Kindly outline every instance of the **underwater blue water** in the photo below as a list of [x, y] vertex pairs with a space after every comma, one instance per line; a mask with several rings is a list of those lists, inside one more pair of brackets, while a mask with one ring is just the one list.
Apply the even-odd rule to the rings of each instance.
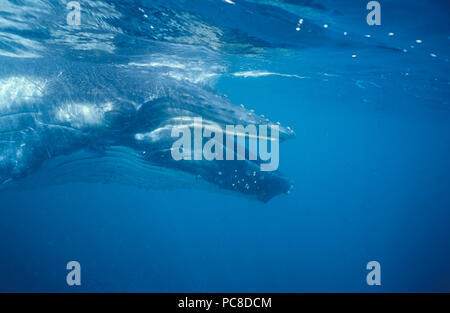
[[[193, 94], [199, 88], [214, 89], [230, 100], [293, 129], [296, 135], [280, 145], [280, 171], [294, 186], [292, 193], [279, 195], [264, 204], [239, 193], [205, 188], [142, 188], [130, 184], [73, 182], [30, 189], [20, 187], [0, 191], [0, 291], [63, 292], [92, 291], [199, 292], [309, 292], [450, 291], [450, 120], [449, 85], [450, 31], [448, 19], [450, 8], [448, 1], [382, 1], [382, 26], [367, 26], [366, 1], [324, 1], [238, 0], [156, 1], [82, 1], [81, 30], [72, 30], [65, 25], [66, 1], [0, 0], [0, 82], [19, 73], [31, 73], [49, 78], [52, 66], [74, 73], [82, 62], [83, 68], [95, 68], [101, 64], [159, 63], [171, 62], [170, 66], [157, 66], [156, 78], [169, 76], [166, 83], [176, 92], [181, 85]], [[82, 267], [82, 286], [71, 287], [66, 284], [66, 263], [77, 260]], [[381, 263], [382, 286], [368, 286], [366, 265], [370, 260]], [[97, 85], [97, 75], [86, 70], [86, 79], [70, 81], [74, 88]], [[132, 86], [130, 80], [111, 75], [110, 85]], [[96, 99], [113, 92], [102, 79]], [[133, 68], [141, 81], [148, 75]], [[9, 155], [4, 145], [0, 157]], [[302, 18], [301, 30], [295, 30]]]

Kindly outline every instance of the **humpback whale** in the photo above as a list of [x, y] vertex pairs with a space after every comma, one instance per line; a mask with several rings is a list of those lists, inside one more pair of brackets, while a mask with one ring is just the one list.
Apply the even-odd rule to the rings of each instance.
[[[277, 195], [290, 192], [293, 184], [278, 171], [264, 172], [260, 170], [260, 164], [255, 160], [175, 161], [171, 156], [171, 147], [176, 139], [171, 136], [171, 129], [197, 117], [224, 127], [228, 125], [269, 124], [268, 120], [232, 102], [213, 88], [213, 81], [225, 71], [215, 36], [220, 30], [200, 22], [196, 16], [188, 19], [192, 29], [183, 27], [180, 31], [190, 32], [190, 38], [177, 34], [183, 40], [168, 40], [167, 29], [157, 35], [142, 35], [141, 25], [136, 26], [134, 33], [117, 26], [117, 21], [124, 18], [118, 5], [108, 1], [90, 1], [81, 20], [82, 24], [76, 27], [65, 25], [65, 1], [24, 1], [21, 7], [14, 1], [7, 1], [2, 10], [8, 13], [0, 18], [0, 35], [3, 39], [0, 46], [0, 190], [11, 188], [36, 188], [41, 186], [71, 182], [116, 183], [130, 184], [145, 188], [163, 188], [200, 186], [244, 195], [265, 202]], [[293, 130], [279, 125], [279, 142], [295, 136]], [[211, 40], [209, 46], [196, 43], [199, 30]], [[44, 18], [55, 14], [63, 16], [57, 20]], [[40, 21], [41, 25], [37, 27], [34, 21]], [[148, 8], [145, 14], [153, 14]]]

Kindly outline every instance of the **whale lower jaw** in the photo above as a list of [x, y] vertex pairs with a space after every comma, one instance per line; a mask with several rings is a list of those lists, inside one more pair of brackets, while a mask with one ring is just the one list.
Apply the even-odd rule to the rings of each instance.
[[122, 146], [113, 147], [101, 152], [86, 150], [81, 150], [68, 155], [58, 156], [50, 159], [44, 162], [39, 170], [23, 178], [15, 180], [9, 179], [0, 184], [0, 190], [11, 189], [22, 189], [26, 188], [30, 189], [39, 188], [45, 186], [60, 185], [81, 182], [106, 184], [115, 183], [137, 186], [148, 189], [163, 189], [178, 188], [186, 186], [193, 186], [193, 183], [202, 184], [192, 175], [154, 165], [143, 161], [140, 155], [133, 150]]
[[[144, 158], [142, 154], [130, 148], [122, 146], [112, 146], [100, 152], [84, 149], [73, 153], [52, 158], [44, 162], [39, 171], [18, 179], [10, 179], [0, 182], [0, 191], [13, 190], [35, 189], [50, 186], [62, 185], [70, 183], [117, 184], [129, 185], [146, 189], [166, 190], [173, 189], [201, 189], [219, 193], [227, 191], [231, 194], [235, 194], [236, 188], [228, 187], [226, 182], [218, 182], [216, 175], [209, 177], [202, 176], [194, 172], [184, 171], [175, 168], [163, 167], [159, 164], [150, 162]], [[272, 173], [268, 173], [261, 179], [266, 180], [267, 189], [239, 191], [245, 193], [248, 198], [266, 202], [281, 193], [288, 193], [291, 187], [284, 179]], [[214, 165], [210, 161], [206, 161], [209, 167]], [[223, 173], [225, 181], [228, 173]], [[235, 175], [231, 171], [229, 175]]]

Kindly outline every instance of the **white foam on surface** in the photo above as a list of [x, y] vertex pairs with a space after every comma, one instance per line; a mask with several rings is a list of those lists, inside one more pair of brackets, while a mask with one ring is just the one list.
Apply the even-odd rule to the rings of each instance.
[[232, 74], [233, 76], [238, 77], [248, 78], [250, 77], [254, 78], [270, 76], [277, 76], [291, 78], [303, 79], [308, 77], [301, 76], [296, 74], [288, 74], [280, 73], [265, 71], [243, 71], [239, 72], [236, 72]]

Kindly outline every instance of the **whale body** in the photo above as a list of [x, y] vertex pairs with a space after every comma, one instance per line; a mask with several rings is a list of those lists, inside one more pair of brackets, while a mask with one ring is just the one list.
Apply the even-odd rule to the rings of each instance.
[[[25, 59], [3, 64], [3, 68], [15, 75], [3, 75], [0, 79], [0, 184], [5, 187], [10, 185], [35, 186], [76, 181], [129, 183], [144, 187], [166, 187], [174, 185], [187, 186], [199, 180], [227, 189], [254, 196], [264, 202], [277, 194], [290, 191], [290, 183], [277, 173], [261, 172], [257, 163], [250, 161], [196, 161], [176, 162], [171, 158], [170, 149], [174, 139], [169, 130], [175, 125], [180, 125], [189, 117], [201, 116], [220, 125], [235, 124], [258, 124], [266, 122], [243, 108], [233, 105], [224, 97], [207, 88], [184, 82], [179, 82], [160, 77], [160, 72], [149, 69], [143, 70], [132, 65], [102, 64], [95, 65], [76, 62], [61, 64], [59, 60], [31, 60]], [[289, 135], [287, 130], [282, 129], [282, 138]], [[144, 139], [137, 134], [147, 134]]]
[[[203, 187], [238, 193], [266, 202], [278, 194], [289, 193], [293, 184], [278, 172], [261, 172], [258, 162], [246, 160], [202, 161], [176, 162], [171, 158], [170, 149], [175, 139], [171, 135], [170, 129], [195, 117], [221, 125], [258, 125], [271, 123], [267, 119], [231, 102], [228, 98], [214, 90], [213, 83], [225, 70], [216, 38], [220, 33], [219, 29], [201, 22], [198, 17], [177, 15], [175, 19], [183, 18], [190, 23], [190, 28], [180, 27], [178, 31], [188, 33], [189, 41], [183, 34], [171, 35], [182, 40], [168, 40], [168, 29], [145, 36], [140, 25], [134, 26], [132, 35], [130, 29], [119, 28], [116, 22], [129, 18], [120, 13], [120, 1], [88, 1], [83, 12], [80, 26], [65, 25], [65, 18], [54, 19], [58, 15], [66, 17], [66, 1], [37, 1], [25, 1], [20, 5], [13, 1], [3, 2], [0, 23], [2, 43], [0, 47], [0, 189], [17, 188], [36, 188], [42, 186], [72, 182], [117, 183], [130, 184], [145, 188]], [[163, 9], [158, 10], [145, 7], [146, 15], [169, 18], [176, 13]], [[280, 142], [293, 137], [295, 132], [280, 125]], [[209, 45], [198, 44], [203, 38], [209, 38]], [[37, 31], [42, 31], [41, 36], [36, 36]], [[140, 5], [137, 11], [144, 12]]]

